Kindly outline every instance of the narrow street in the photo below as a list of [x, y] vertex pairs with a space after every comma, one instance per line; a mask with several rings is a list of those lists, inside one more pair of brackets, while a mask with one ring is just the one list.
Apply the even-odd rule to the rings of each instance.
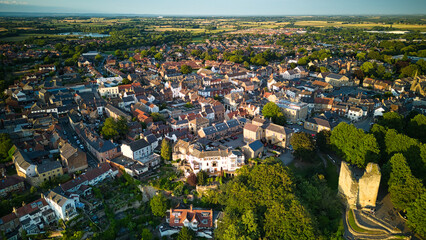
[[[85, 149], [81, 149], [80, 146], [82, 144], [84, 145], [75, 132], [72, 128], [68, 120], [65, 120], [67, 121], [61, 119], [60, 124], [66, 133], [67, 138], [69, 141], [71, 145], [80, 149], [84, 152], [86, 153], [87, 159], [88, 164], [89, 168], [96, 168], [99, 162], [96, 158], [96, 157], [91, 154], [91, 153], [87, 151], [86, 147], [83, 148]], [[80, 143], [78, 145], [77, 141], [77, 139]], [[77, 136], [77, 138], [74, 138], [74, 136]]]

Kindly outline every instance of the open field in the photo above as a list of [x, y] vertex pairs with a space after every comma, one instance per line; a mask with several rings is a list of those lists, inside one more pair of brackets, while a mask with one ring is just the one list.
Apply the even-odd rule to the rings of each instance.
[[368, 22], [358, 23], [347, 23], [336, 21], [298, 21], [294, 23], [297, 26], [303, 26], [324, 27], [346, 27], [363, 28], [384, 27], [388, 27], [392, 26], [394, 28], [405, 30], [419, 30], [423, 31], [426, 30], [426, 25], [406, 24], [392, 24], [394, 25], [375, 23]]
[[0, 41], [8, 41], [15, 42], [22, 41], [28, 38], [33, 37], [40, 37], [57, 38], [67, 38], [67, 36], [52, 34], [21, 34], [17, 36], [16, 36], [0, 38]]

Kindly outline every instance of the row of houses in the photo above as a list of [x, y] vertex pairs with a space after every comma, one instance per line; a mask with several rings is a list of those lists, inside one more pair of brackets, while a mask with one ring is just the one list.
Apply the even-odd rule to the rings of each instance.
[[59, 219], [66, 221], [72, 219], [78, 215], [77, 208], [83, 206], [80, 201], [80, 197], [89, 195], [91, 188], [106, 179], [116, 177], [119, 170], [112, 168], [108, 163], [104, 163], [95, 168], [90, 170], [71, 180], [52, 189], [41, 195], [41, 198], [33, 202], [26, 204], [19, 208], [14, 208], [12, 213], [2, 217], [0, 223], [0, 231], [4, 232], [8, 239], [19, 239], [23, 231], [28, 235], [38, 234], [45, 231], [47, 226], [55, 223]]

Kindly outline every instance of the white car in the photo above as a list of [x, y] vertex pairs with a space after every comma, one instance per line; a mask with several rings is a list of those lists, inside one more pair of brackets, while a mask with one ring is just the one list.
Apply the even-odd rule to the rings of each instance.
[[84, 149], [84, 147], [81, 143], [79, 147], [82, 149]]

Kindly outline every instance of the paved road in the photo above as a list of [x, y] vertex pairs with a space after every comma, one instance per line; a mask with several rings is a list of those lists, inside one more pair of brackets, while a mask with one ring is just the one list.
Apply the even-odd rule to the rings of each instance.
[[[67, 121], [61, 121], [61, 125], [64, 130], [66, 131], [67, 135], [66, 135], [70, 143], [75, 147], [81, 148], [79, 147], [81, 143], [82, 144], [81, 140], [80, 140], [75, 132], [71, 127], [70, 123]], [[96, 168], [99, 162], [93, 155], [84, 148], [85, 149], [81, 149], [86, 153], [87, 159], [87, 163], [88, 161], [89, 168]], [[80, 144], [76, 143], [78, 139], [80, 142]], [[77, 139], [74, 138], [74, 136], [77, 136]]]
[[367, 118], [362, 120], [358, 122], [355, 122], [354, 125], [355, 126], [358, 128], [362, 129], [367, 132], [370, 130], [371, 125], [374, 121], [372, 117], [367, 117]]

